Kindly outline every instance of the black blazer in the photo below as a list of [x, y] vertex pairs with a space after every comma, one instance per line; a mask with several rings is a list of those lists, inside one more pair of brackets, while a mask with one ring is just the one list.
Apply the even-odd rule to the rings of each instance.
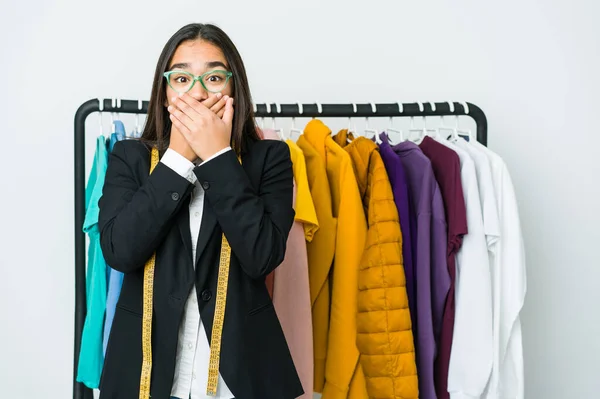
[[197, 290], [200, 315], [209, 341], [211, 336], [222, 231], [226, 236], [232, 249], [231, 263], [221, 349], [220, 372], [236, 399], [292, 399], [302, 395], [303, 390], [265, 283], [265, 277], [283, 261], [288, 234], [295, 216], [292, 206], [293, 175], [289, 149], [285, 143], [269, 140], [250, 143], [240, 165], [234, 151], [227, 152], [205, 164], [195, 167], [194, 171], [205, 191], [204, 213], [197, 244], [196, 268], [193, 267], [189, 216], [189, 202], [193, 184], [160, 162], [149, 177], [150, 151], [142, 142], [126, 140], [116, 143], [110, 157], [102, 196], [100, 200], [99, 226], [103, 253], [108, 265], [125, 274], [108, 344], [100, 386], [102, 399], [132, 399], [138, 397], [142, 358], [142, 301], [144, 264], [153, 252], [157, 253], [154, 283], [154, 312], [152, 338], [153, 364], [151, 382], [151, 399], [169, 399], [174, 375], [178, 330], [186, 301], [194, 283]]

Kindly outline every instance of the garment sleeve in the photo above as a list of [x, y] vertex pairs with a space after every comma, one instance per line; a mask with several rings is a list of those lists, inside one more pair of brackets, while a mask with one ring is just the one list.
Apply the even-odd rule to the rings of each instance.
[[441, 333], [443, 316], [445, 305], [451, 282], [447, 262], [447, 226], [444, 209], [443, 200], [438, 186], [436, 184], [434, 192], [432, 204], [431, 235], [431, 269], [432, 301], [431, 305], [432, 313], [432, 320], [435, 342], [439, 344]]
[[214, 154], [210, 157], [203, 161], [205, 162], [202, 163], [206, 163], [217, 157], [222, 154], [223, 154], [228, 151], [232, 149], [231, 147], [227, 147], [223, 149]]
[[234, 254], [238, 259], [243, 270], [254, 279], [263, 278], [273, 270], [283, 261], [288, 235], [294, 220], [293, 199], [293, 172], [289, 148], [284, 142], [275, 142], [267, 151], [260, 186], [255, 188], [250, 181], [244, 169], [233, 151], [228, 151], [215, 158], [196, 167], [194, 172], [205, 191], [205, 198], [211, 206]]
[[524, 399], [524, 375], [522, 335], [520, 317], [526, 294], [527, 285], [525, 249], [523, 239], [517, 202], [513, 184], [507, 168], [504, 164], [500, 192], [501, 236], [498, 255], [499, 259], [498, 265], [501, 285], [499, 296], [499, 307], [503, 310], [499, 317], [498, 338], [500, 368], [499, 372], [500, 386], [513, 397], [519, 399]]
[[491, 279], [487, 245], [483, 224], [478, 187], [473, 165], [462, 166], [469, 169], [462, 181], [466, 203], [468, 234], [464, 236], [462, 246], [457, 256], [456, 309], [454, 331], [449, 368], [448, 389], [453, 399], [465, 399], [480, 398], [489, 379], [492, 368], [493, 354], [492, 302]]
[[113, 269], [126, 273], [140, 269], [156, 249], [172, 225], [174, 216], [180, 208], [193, 187], [191, 183], [161, 161], [140, 187], [133, 171], [133, 163], [127, 157], [125, 142], [117, 142], [110, 156], [102, 196], [99, 201], [100, 212], [99, 217], [100, 243], [106, 261]]
[[169, 147], [159, 162], [167, 166], [181, 176], [185, 178], [192, 183], [193, 183], [195, 179], [195, 175], [193, 174], [194, 164], [182, 155]]

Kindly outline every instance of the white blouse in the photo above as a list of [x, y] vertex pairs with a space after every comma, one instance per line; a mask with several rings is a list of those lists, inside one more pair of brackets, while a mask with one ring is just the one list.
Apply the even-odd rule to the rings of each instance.
[[[179, 329], [178, 342], [174, 378], [171, 395], [178, 398], [205, 399], [221, 398], [230, 399], [234, 397], [220, 374], [216, 397], [210, 397], [206, 395], [206, 391], [208, 379], [208, 369], [210, 353], [210, 345], [201, 320], [197, 299], [195, 283], [185, 304], [183, 317]], [[193, 172], [196, 165], [173, 149], [167, 149], [160, 161], [195, 185], [189, 206], [190, 222], [190, 229], [192, 244], [192, 249], [195, 269], [196, 247], [203, 214], [204, 196], [204, 191]], [[232, 149], [227, 147], [206, 160], [205, 163]]]

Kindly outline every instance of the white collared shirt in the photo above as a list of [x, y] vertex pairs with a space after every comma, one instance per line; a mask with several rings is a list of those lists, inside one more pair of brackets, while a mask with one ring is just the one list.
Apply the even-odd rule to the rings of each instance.
[[500, 237], [496, 251], [492, 257], [494, 289], [494, 306], [495, 324], [494, 349], [495, 353], [494, 364], [486, 395], [481, 398], [489, 399], [508, 398], [524, 399], [524, 369], [522, 335], [520, 317], [526, 294], [527, 286], [525, 250], [521, 228], [517, 201], [511, 177], [506, 164], [502, 158], [478, 142], [473, 141], [471, 146], [485, 155], [490, 163], [500, 226]]
[[[179, 329], [175, 369], [171, 395], [178, 398], [205, 399], [215, 398], [206, 395], [206, 391], [208, 379], [208, 369], [210, 353], [210, 345], [201, 320], [197, 300], [195, 283], [184, 306], [184, 312]], [[195, 269], [196, 247], [203, 214], [204, 196], [204, 191], [193, 172], [196, 165], [174, 150], [168, 148], [160, 161], [195, 185], [189, 207], [193, 262]], [[219, 372], [219, 380], [216, 398], [230, 399], [234, 397]], [[203, 162], [208, 162], [218, 156], [230, 150], [228, 146]]]

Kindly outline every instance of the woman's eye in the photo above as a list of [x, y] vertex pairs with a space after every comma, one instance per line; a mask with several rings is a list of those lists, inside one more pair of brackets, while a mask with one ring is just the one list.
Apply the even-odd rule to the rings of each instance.
[[175, 78], [175, 81], [179, 83], [186, 83], [188, 78], [184, 76], [180, 76]]
[[209, 76], [208, 80], [212, 82], [217, 82], [221, 80], [222, 79], [221, 76], [217, 75], [212, 75], [210, 76]]

